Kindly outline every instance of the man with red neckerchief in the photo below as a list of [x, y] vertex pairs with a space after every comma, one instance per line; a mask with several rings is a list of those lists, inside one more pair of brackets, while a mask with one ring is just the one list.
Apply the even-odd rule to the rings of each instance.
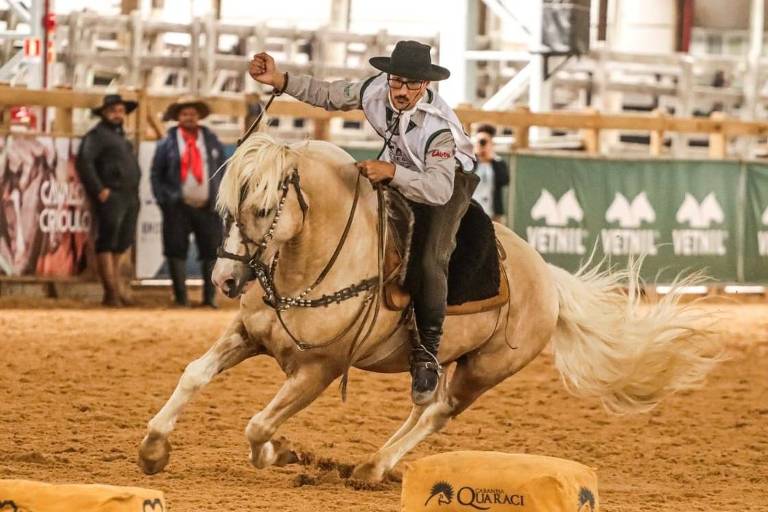
[[215, 201], [223, 173], [215, 173], [225, 161], [223, 146], [215, 134], [206, 127], [198, 123], [211, 112], [205, 103], [194, 98], [181, 98], [169, 107], [163, 119], [177, 121], [177, 125], [169, 130], [165, 138], [158, 142], [151, 169], [151, 181], [153, 193], [163, 215], [163, 247], [173, 284], [174, 301], [177, 306], [189, 306], [186, 285], [186, 263], [190, 233], [194, 233], [200, 259], [203, 278], [203, 305], [215, 308], [215, 288], [211, 281], [211, 275], [222, 236], [220, 219], [215, 210]]

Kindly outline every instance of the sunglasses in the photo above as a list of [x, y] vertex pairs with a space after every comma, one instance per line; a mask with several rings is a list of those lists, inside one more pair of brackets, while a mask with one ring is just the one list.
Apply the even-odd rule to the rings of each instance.
[[477, 139], [477, 142], [479, 146], [483, 147], [487, 145], [490, 141], [490, 139], [484, 138], [480, 138], [482, 139]]
[[418, 80], [404, 80], [400, 78], [395, 78], [388, 75], [387, 78], [388, 83], [391, 88], [396, 90], [401, 88], [404, 84], [408, 90], [415, 91], [419, 89], [423, 85], [424, 81]]

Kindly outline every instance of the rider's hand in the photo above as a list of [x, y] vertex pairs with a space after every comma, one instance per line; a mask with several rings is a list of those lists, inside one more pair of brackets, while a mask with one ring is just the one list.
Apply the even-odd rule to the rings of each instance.
[[394, 163], [377, 160], [364, 160], [366, 161], [357, 162], [356, 165], [359, 171], [373, 183], [386, 182], [390, 181], [395, 176], [395, 167]]
[[254, 55], [249, 65], [249, 73], [253, 79], [261, 83], [272, 86], [281, 91], [284, 86], [284, 75], [278, 69], [273, 58], [265, 52]]
[[108, 188], [104, 188], [99, 192], [98, 197], [98, 199], [101, 203], [105, 203], [108, 199], [112, 191]]

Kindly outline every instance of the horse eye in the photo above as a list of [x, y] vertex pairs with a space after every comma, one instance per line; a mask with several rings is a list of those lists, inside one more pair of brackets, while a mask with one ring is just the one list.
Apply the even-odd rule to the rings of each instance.
[[261, 209], [257, 210], [257, 216], [263, 218], [263, 217], [267, 217], [272, 212], [272, 208], [268, 209]]

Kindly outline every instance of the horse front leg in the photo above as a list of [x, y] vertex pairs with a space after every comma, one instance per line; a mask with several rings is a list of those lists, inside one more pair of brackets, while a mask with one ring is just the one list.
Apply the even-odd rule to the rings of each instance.
[[324, 391], [331, 382], [341, 375], [341, 371], [335, 365], [321, 361], [305, 365], [298, 365], [269, 404], [249, 421], [245, 433], [250, 445], [250, 460], [256, 468], [262, 469], [271, 465], [283, 465], [298, 460], [297, 455], [286, 446], [271, 440], [281, 424], [310, 404]]
[[145, 474], [154, 474], [163, 470], [169, 460], [171, 446], [168, 439], [183, 408], [193, 397], [198, 390], [209, 383], [217, 374], [260, 352], [260, 346], [250, 341], [239, 318], [230, 327], [203, 356], [191, 362], [185, 369], [171, 397], [156, 415], [149, 421], [147, 433], [140, 445], [138, 464]]

